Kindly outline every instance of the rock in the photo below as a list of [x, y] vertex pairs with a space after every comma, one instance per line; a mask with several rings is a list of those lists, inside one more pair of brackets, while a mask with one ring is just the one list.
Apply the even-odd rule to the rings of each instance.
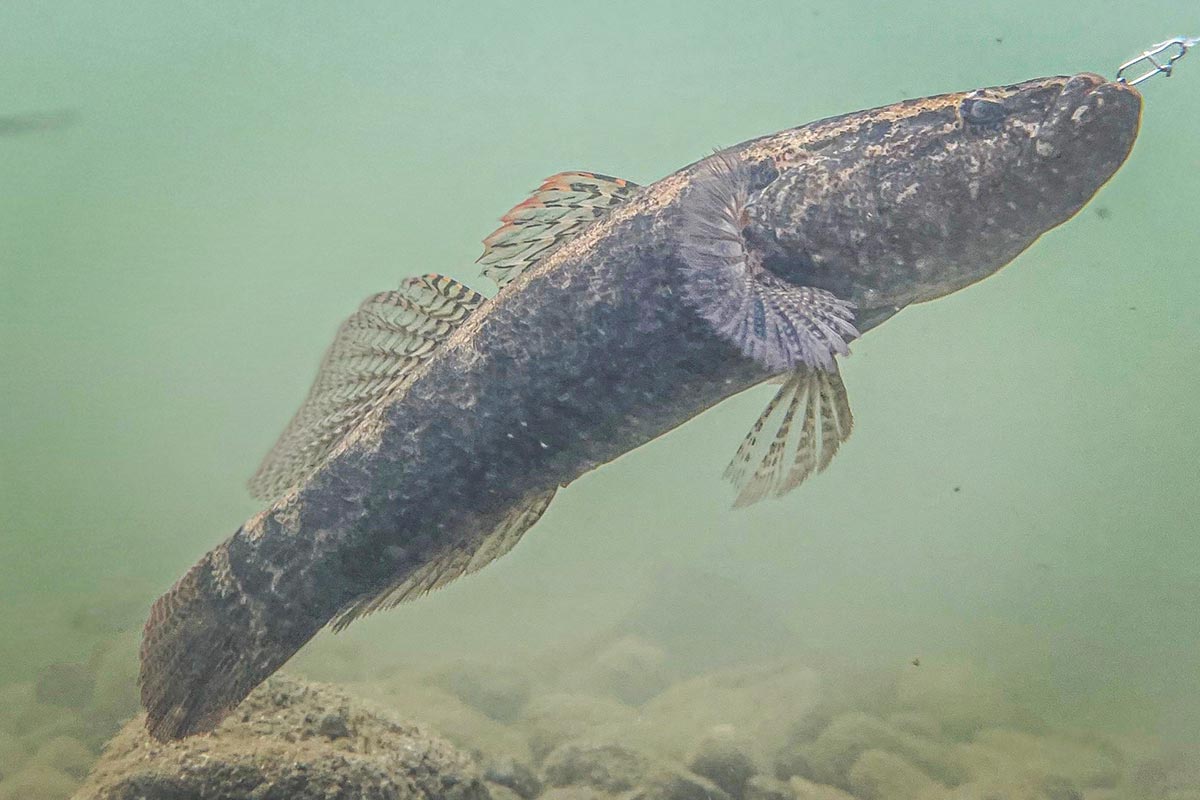
[[644, 785], [634, 791], [622, 796], [622, 800], [729, 800], [728, 796], [719, 787], [707, 780], [681, 769], [660, 770], [649, 777]]
[[687, 763], [691, 771], [711, 781], [736, 800], [744, 799], [748, 781], [757, 771], [755, 764], [749, 753], [749, 744], [731, 726], [723, 725], [712, 728], [704, 737]]
[[792, 791], [795, 800], [856, 800], [853, 796], [838, 788], [824, 784], [815, 783], [799, 776], [793, 776], [788, 783], [789, 787]]
[[614, 700], [567, 694], [548, 694], [533, 699], [523, 711], [518, 727], [525, 732], [535, 763], [539, 763], [560, 743], [577, 739], [602, 737], [626, 730], [634, 722], [635, 714], [629, 707]]
[[323, 714], [317, 724], [317, 731], [320, 735], [332, 740], [350, 737], [351, 733], [348, 708], [343, 707], [334, 711]]
[[44, 765], [30, 764], [15, 775], [0, 782], [0, 800], [66, 800], [70, 798], [78, 785], [78, 781], [58, 770]]
[[621, 794], [622, 800], [730, 800], [729, 796], [713, 783], [672, 763], [645, 755], [620, 744], [600, 741], [576, 741], [565, 743], [554, 749], [545, 759], [544, 772], [547, 782], [555, 786], [581, 785], [612, 794]]
[[1084, 800], [1082, 792], [1067, 779], [1060, 776], [1049, 776], [1040, 782], [1039, 789], [1047, 800]]
[[639, 706], [668, 687], [673, 679], [667, 664], [667, 655], [663, 649], [637, 636], [626, 635], [612, 642], [587, 658], [566, 681], [566, 685], [572, 689], [595, 695], [612, 697], [629, 705]]
[[895, 703], [898, 711], [923, 713], [936, 718], [942, 731], [949, 737], [961, 741], [968, 741], [980, 730], [986, 727], [1000, 726], [1034, 732], [1044, 730], [1044, 724], [1029, 712], [1009, 702], [1002, 684], [982, 670], [967, 664], [952, 664], [943, 665], [925, 664], [919, 669], [905, 670], [897, 680], [895, 687]]
[[302, 676], [306, 680], [327, 683], [344, 684], [368, 681], [374, 677], [373, 668], [376, 662], [365, 652], [362, 643], [351, 637], [324, 637], [305, 647], [290, 663], [289, 670], [290, 674]]
[[668, 565], [655, 576], [650, 589], [626, 616], [613, 626], [611, 638], [630, 634], [660, 646], [668, 655], [667, 667], [679, 675], [694, 675], [707, 671], [783, 658], [795, 651], [797, 640], [795, 632], [764, 604], [736, 582], [716, 574]]
[[863, 800], [915, 800], [944, 794], [945, 790], [923, 772], [897, 755], [881, 750], [868, 750], [857, 759], [849, 773], [849, 785], [854, 795]]
[[0, 732], [0, 780], [13, 775], [29, 760], [30, 754], [25, 746], [15, 737], [8, 733]]
[[1152, 757], [1140, 759], [1129, 771], [1128, 780], [1129, 787], [1135, 797], [1157, 798], [1164, 797], [1182, 800], [1191, 800], [1192, 793], [1200, 799], [1200, 748], [1193, 748], [1189, 751], [1175, 751], [1157, 754]]
[[797, 745], [790, 761], [782, 756], [776, 762], [777, 770], [788, 766], [807, 770], [799, 774], [818, 782], [850, 789], [849, 771], [861, 755], [870, 750], [880, 750], [895, 754], [915, 765], [940, 782], [950, 785], [960, 783], [967, 775], [954, 752], [941, 743], [900, 730], [879, 719], [860, 712], [853, 712], [836, 717], [812, 743]]
[[35, 685], [35, 695], [38, 703], [73, 708], [84, 708], [91, 700], [95, 685], [95, 678], [90, 669], [84, 664], [65, 663], [55, 663], [42, 668]]
[[762, 775], [753, 775], [746, 783], [744, 791], [744, 800], [794, 800], [794, 794], [791, 788], [786, 782]]
[[548, 783], [554, 786], [585, 785], [604, 792], [619, 793], [634, 789], [644, 782], [651, 770], [650, 760], [642, 754], [616, 743], [572, 741], [561, 744], [548, 754], [543, 765], [543, 773]]
[[96, 755], [79, 740], [64, 735], [45, 742], [38, 750], [31, 762], [60, 770], [77, 780], [82, 780], [96, 760]]
[[1117, 748], [1098, 741], [1077, 741], [1062, 735], [1038, 736], [1018, 731], [1002, 729], [989, 729], [980, 732], [972, 743], [959, 748], [958, 758], [970, 778], [978, 780], [1013, 775], [1065, 778], [1081, 788], [1107, 788], [1117, 785], [1124, 770], [1124, 758]]
[[967, 783], [953, 789], [943, 800], [1084, 800], [1084, 794], [1067, 780], [1061, 777], [1041, 778], [1021, 778], [1014, 776], [1007, 779], [995, 779]]
[[45, 744], [55, 739], [66, 738], [75, 740], [82, 744], [91, 752], [98, 753], [105, 742], [113, 736], [118, 729], [113, 723], [98, 717], [88, 716], [85, 712], [76, 710], [48, 721], [43, 725], [26, 733], [23, 738], [26, 748], [35, 752]]
[[773, 761], [773, 771], [776, 778], [782, 781], [788, 781], [793, 777], [811, 776], [815, 774], [809, 754], [812, 747], [810, 742], [800, 742], [784, 747], [776, 756]]
[[351, 692], [395, 712], [402, 718], [426, 724], [456, 745], [480, 756], [495, 757], [509, 756], [527, 763], [531, 761], [530, 750], [521, 732], [497, 722], [449, 693], [425, 683], [423, 677], [415, 673], [401, 673], [393, 676], [384, 682], [373, 682], [350, 687]]
[[[130, 722], [109, 745], [76, 800], [175, 800], [187, 797], [219, 797], [223, 800], [440, 800], [488, 800], [487, 789], [468, 756], [441, 739], [412, 724], [399, 722], [382, 711], [373, 710], [334, 689], [276, 675], [257, 689], [212, 734], [164, 744], [147, 737], [142, 716]], [[348, 735], [331, 739], [322, 731], [330, 714], [341, 717]]]
[[490, 718], [506, 724], [514, 722], [529, 699], [531, 691], [529, 679], [523, 671], [494, 664], [459, 662], [436, 674], [433, 679], [435, 684], [448, 691], [468, 705], [482, 712]]
[[891, 715], [886, 719], [887, 723], [897, 730], [929, 739], [939, 739], [942, 735], [941, 725], [934, 715], [920, 712], [900, 712]]
[[122, 633], [134, 633], [140, 631], [145, 620], [152, 600], [158, 593], [158, 587], [151, 583], [129, 582], [128, 578], [112, 581], [100, 591], [91, 594], [86, 601], [66, 612], [64, 621], [77, 634], [88, 637], [95, 636], [110, 638]]
[[485, 786], [489, 794], [490, 800], [521, 800], [520, 796], [510, 788], [503, 785], [485, 781]]
[[137, 684], [138, 672], [138, 651], [141, 637], [135, 633], [129, 633], [112, 640], [106, 648], [96, 654], [93, 660], [96, 679], [92, 701], [88, 708], [88, 715], [98, 718], [104, 722], [113, 730], [138, 713], [140, 706]]
[[16, 733], [16, 721], [24, 716], [25, 712], [37, 703], [34, 683], [11, 683], [0, 687], [0, 732]]
[[813, 670], [786, 661], [759, 666], [725, 669], [675, 684], [643, 706], [636, 725], [629, 730], [630, 741], [659, 755], [681, 762], [697, 749], [702, 737], [715, 726], [730, 725], [752, 744], [751, 756], [758, 764], [766, 764], [780, 743], [789, 740], [792, 730], [803, 723], [820, 704], [820, 678]]
[[58, 706], [35, 703], [26, 708], [12, 720], [12, 732], [28, 742], [32, 741], [37, 744], [73, 727], [77, 728], [82, 726], [82, 722], [74, 711]]
[[728, 800], [728, 796], [712, 783], [698, 776], [680, 773], [663, 773], [643, 786], [622, 796], [622, 800]]
[[612, 800], [613, 795], [585, 786], [565, 786], [561, 787], [552, 787], [548, 789], [540, 796], [539, 800]]
[[525, 800], [531, 800], [539, 795], [542, 791], [542, 785], [530, 767], [510, 756], [491, 759], [484, 767], [484, 778], [491, 783], [500, 785], [507, 788]]

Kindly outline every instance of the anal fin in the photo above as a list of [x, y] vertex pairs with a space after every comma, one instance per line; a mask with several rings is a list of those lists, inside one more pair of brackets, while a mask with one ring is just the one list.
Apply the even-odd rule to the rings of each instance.
[[375, 612], [389, 609], [442, 587], [457, 578], [477, 571], [510, 551], [526, 531], [536, 523], [548, 507], [557, 489], [533, 494], [513, 507], [493, 530], [468, 542], [459, 542], [447, 547], [435, 557], [381, 591], [359, 599], [339, 613], [329, 625], [336, 631], [341, 631], [357, 619]]

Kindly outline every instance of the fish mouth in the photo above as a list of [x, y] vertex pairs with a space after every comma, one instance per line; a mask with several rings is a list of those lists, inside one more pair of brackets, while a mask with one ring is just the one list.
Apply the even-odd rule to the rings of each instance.
[[1058, 158], [1069, 147], [1077, 149], [1098, 145], [1107, 150], [1108, 144], [1131, 145], [1140, 121], [1142, 97], [1137, 89], [1124, 82], [1110, 81], [1095, 73], [1082, 73], [1068, 78], [1037, 129], [1036, 153], [1044, 158]]

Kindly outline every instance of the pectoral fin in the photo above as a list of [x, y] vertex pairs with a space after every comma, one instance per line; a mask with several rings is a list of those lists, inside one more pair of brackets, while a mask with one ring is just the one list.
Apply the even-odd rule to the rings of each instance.
[[769, 495], [778, 497], [790, 491], [810, 476], [825, 469], [851, 432], [853, 420], [844, 385], [838, 372], [819, 369], [803, 369], [789, 375], [748, 433], [724, 474], [739, 490], [734, 507], [750, 505]]
[[834, 370], [834, 356], [848, 354], [848, 342], [860, 334], [853, 324], [853, 305], [823, 289], [789, 283], [762, 266], [760, 255], [751, 248], [745, 238], [746, 211], [751, 201], [748, 171], [745, 164], [732, 155], [718, 153], [707, 162], [694, 180], [689, 198], [685, 201], [680, 239], [684, 296], [719, 334], [768, 369], [780, 372], [805, 367]]

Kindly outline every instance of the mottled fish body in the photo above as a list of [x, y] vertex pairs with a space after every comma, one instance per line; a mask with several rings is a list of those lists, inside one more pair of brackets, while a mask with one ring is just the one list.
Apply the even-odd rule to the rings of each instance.
[[854, 338], [909, 305], [945, 295], [995, 272], [1044, 232], [1075, 214], [1125, 160], [1136, 134], [1141, 98], [1129, 88], [1085, 74], [934, 97], [818, 122], [733, 147], [645, 187], [591, 173], [565, 173], [550, 179], [504, 217], [480, 261], [503, 288], [491, 301], [441, 275], [410, 279], [397, 291], [375, 294], [342, 326], [307, 400], [250, 485], [273, 503], [195, 565], [152, 609], [142, 648], [142, 694], [151, 733], [165, 739], [207, 730], [326, 624], [341, 626], [361, 615], [419, 595], [506, 553], [543, 512], [559, 487], [680, 425], [723, 399], [774, 377], [784, 385], [750, 432], [726, 473], [739, 485], [739, 504], [783, 493], [826, 466], [850, 431], [851, 417], [836, 362]]

